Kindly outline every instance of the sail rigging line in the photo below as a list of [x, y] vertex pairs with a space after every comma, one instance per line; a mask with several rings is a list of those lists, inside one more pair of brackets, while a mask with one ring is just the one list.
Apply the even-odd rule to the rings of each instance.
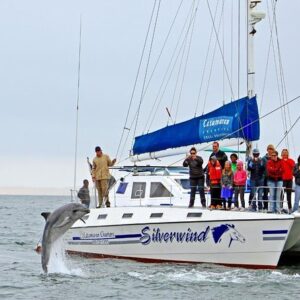
[[[79, 110], [80, 90], [80, 83], [81, 63], [81, 51], [82, 31], [82, 15], [80, 15], [80, 21], [79, 36], [78, 55], [78, 59], [77, 78], [77, 91], [76, 110], [76, 116], [75, 135], [75, 139], [74, 168], [74, 173], [73, 190], [76, 191], [77, 170], [77, 162], [78, 142], [78, 137], [79, 117]], [[73, 196], [71, 200], [72, 202], [73, 200]]]
[[[206, 72], [206, 68], [208, 61], [208, 57], [210, 53], [210, 49], [212, 41], [213, 31], [213, 27], [211, 27], [211, 31], [210, 33], [208, 47], [206, 53], [205, 61], [204, 62], [204, 66], [201, 78], [200, 85], [197, 98], [196, 104], [194, 117], [196, 117], [200, 100], [201, 93], [204, 80], [204, 75]], [[221, 1], [217, 1], [214, 17], [214, 21], [215, 19], [217, 14], [218, 6], [220, 2]], [[204, 102], [202, 114], [204, 114], [204, 110], [206, 102], [206, 98], [204, 101]]]
[[[268, 16], [270, 31], [270, 39], [267, 54], [266, 66], [265, 67], [264, 77], [262, 89], [262, 94], [261, 98], [259, 111], [262, 111], [262, 107], [264, 99], [265, 88], [266, 86], [266, 82], [268, 70], [270, 57], [271, 48], [273, 37], [274, 19], [273, 17], [272, 21], [272, 25], [271, 22], [270, 15], [268, 12], [267, 16]], [[267, 7], [269, 11], [268, 1], [267, 2]]]
[[[190, 52], [192, 41], [195, 23], [196, 18], [199, 4], [199, 0], [195, 8], [193, 17], [191, 18], [189, 27], [191, 27], [190, 36], [189, 43], [188, 41], [188, 46], [184, 68], [182, 78], [180, 89], [178, 97], [177, 105], [175, 113], [175, 122], [176, 124], [179, 106], [181, 99], [182, 92], [185, 78], [186, 74], [187, 66]], [[183, 53], [184, 55], [184, 50]]]
[[299, 115], [295, 122], [293, 124], [285, 134], [281, 140], [280, 140], [276, 146], [276, 148], [279, 146], [286, 137], [286, 135], [288, 135], [296, 124], [300, 119], [300, 115]]
[[[288, 100], [287, 99], [287, 92], [285, 79], [283, 67], [281, 52], [281, 49], [279, 41], [279, 34], [277, 25], [277, 21], [275, 8], [274, 7], [275, 21], [275, 25], [276, 39], [278, 55], [279, 64], [282, 90], [283, 100], [284, 101]], [[284, 111], [284, 115], [286, 123], [286, 127], [289, 120], [289, 127], [291, 124], [291, 117], [289, 108], [288, 106], [282, 111]], [[288, 135], [286, 139], [286, 144], [288, 147], [289, 149], [289, 144]], [[286, 114], [288, 117], [288, 122], [286, 119]], [[277, 2], [276, 3], [272, 5], [275, 7]]]
[[[211, 77], [213, 64], [216, 47], [218, 44], [220, 50], [223, 62], [223, 67], [224, 67], [227, 78], [228, 79], [229, 79], [226, 65], [224, 59], [224, 54], [222, 53], [222, 49], [220, 49], [220, 44], [219, 40], [218, 35], [220, 28], [221, 22], [221, 18], [220, 19], [218, 29], [218, 31], [216, 31], [215, 21], [214, 23], [213, 21], [213, 28], [215, 32], [216, 36], [216, 41], [214, 50], [212, 63], [209, 76], [209, 82]], [[206, 103], [206, 100], [208, 92], [209, 83], [208, 82], [205, 98], [205, 102], [203, 103]], [[222, 7], [221, 16], [224, 14], [224, 1], [221, 3], [223, 4]], [[240, 126], [242, 126], [242, 122], [241, 121], [240, 116], [238, 116], [238, 121], [240, 124]], [[210, 7], [208, 1], [207, 1], [211, 17], [212, 18]], [[231, 81], [229, 81], [231, 92], [232, 90], [232, 86], [230, 82]], [[243, 131], [243, 137], [245, 140], [245, 135]], [[234, 97], [233, 93], [231, 93], [231, 97]], [[239, 110], [237, 109], [236, 109], [237, 111]], [[237, 105], [236, 103], [235, 106]]]
[[[222, 58], [223, 64], [225, 71], [228, 82], [230, 88], [231, 96], [235, 99], [234, 94], [231, 82], [230, 83], [230, 78], [228, 72], [225, 60], [224, 53], [223, 54], [219, 39], [218, 32], [217, 32], [213, 18], [212, 12], [209, 3], [209, 1], [207, 0], [207, 3], [211, 20], [213, 24], [214, 31], [216, 36], [218, 47]], [[224, 2], [223, 0], [223, 4], [224, 6]]]
[[[228, 80], [231, 92], [231, 97], [234, 97], [232, 86], [230, 81], [228, 71], [225, 62], [224, 58], [224, 54], [222, 52], [222, 48], [221, 50], [220, 43], [218, 35], [219, 29], [219, 27], [217, 32], [216, 29], [215, 22], [214, 22], [210, 6], [207, 0], [207, 4], [209, 9], [211, 20], [212, 18], [213, 27], [216, 37], [216, 41], [220, 51], [223, 63], [223, 67], [224, 67], [227, 79]], [[242, 126], [242, 123], [239, 115], [238, 117], [238, 121]], [[224, 12], [224, 2], [223, 0], [222, 13], [223, 14]], [[221, 22], [221, 18], [219, 24], [220, 27]], [[242, 132], [244, 136], [245, 139], [245, 137], [244, 132]], [[212, 66], [211, 68], [211, 73], [212, 71]], [[206, 95], [207, 97], [207, 92]]]
[[[142, 103], [144, 98], [143, 97], [145, 85], [149, 67], [152, 50], [154, 40], [155, 32], [156, 34], [156, 29], [158, 18], [159, 13], [160, 9], [161, 0], [158, 0], [158, 6], [156, 14], [156, 17], [154, 22], [154, 26], [152, 34], [148, 56], [148, 58], [146, 64], [146, 68], [142, 86], [141, 94], [137, 112], [136, 120], [134, 128], [133, 135], [134, 137], [136, 134], [137, 126], [140, 112], [141, 106]], [[133, 147], [133, 143], [132, 141], [132, 145]]]
[[[233, 24], [234, 24], [233, 20], [234, 8], [233, 1], [235, 0], [231, 0], [231, 28], [230, 45], [231, 45], [230, 58], [231, 62], [230, 63], [230, 79], [232, 83], [233, 81], [233, 48], [234, 42], [233, 35], [234, 37], [234, 32], [233, 28], [234, 28]], [[233, 101], [233, 99], [231, 96], [231, 101]]]
[[[199, 3], [199, 0], [197, 5], [194, 9], [195, 1], [193, 1], [193, 10], [194, 12], [189, 24], [188, 28], [187, 37], [185, 43], [184, 49], [182, 52], [182, 61], [180, 62], [180, 66], [179, 70], [178, 75], [180, 74], [180, 70], [183, 62], [185, 52], [187, 43], [188, 43], [188, 46], [187, 52], [184, 65], [181, 83], [181, 85], [179, 89], [179, 91], [177, 103], [175, 111], [175, 124], [177, 120], [178, 108], [179, 110], [179, 104], [181, 100], [182, 91], [185, 77], [186, 73], [186, 70], [190, 52], [191, 48], [192, 41], [195, 24], [196, 17], [197, 15], [197, 11]], [[189, 43], [188, 41], [188, 34], [190, 34], [190, 36]]]
[[[282, 89], [279, 87], [283, 85], [282, 84], [280, 70], [279, 57], [277, 61], [277, 56], [279, 55], [278, 50], [279, 49], [275, 49], [274, 40], [274, 34], [272, 37], [271, 44], [273, 52], [274, 61], [275, 75], [276, 73], [277, 88], [279, 99], [280, 104], [283, 104], [284, 102], [284, 98]], [[281, 113], [281, 119], [284, 131], [284, 134], [287, 130], [287, 127], [285, 115], [284, 110], [286, 108], [282, 108]], [[277, 34], [276, 31], [276, 2], [274, 7], [273, 5], [272, 17], [273, 15], [273, 22], [275, 30], [275, 34]], [[267, 4], [268, 6], [268, 1]]]
[[[205, 95], [204, 97], [204, 101], [202, 114], [204, 114], [205, 110], [205, 108], [207, 100], [208, 92], [209, 90], [211, 77], [213, 69], [214, 64], [214, 60], [216, 52], [217, 46], [217, 38], [214, 45], [214, 46], [212, 58], [210, 69], [207, 82]], [[219, 22], [218, 29], [218, 33], [219, 33], [221, 26], [221, 17]], [[222, 16], [224, 12], [224, 1], [221, 3], [223, 3], [221, 13]], [[214, 28], [214, 26], [212, 26], [212, 31]]]
[[[290, 100], [276, 108], [272, 110], [255, 120], [241, 127], [235, 131], [232, 132], [226, 136], [223, 137], [222, 140], [225, 139], [235, 133], [257, 122], [258, 122], [268, 116], [281, 109], [282, 109], [282, 106], [286, 106], [294, 102], [295, 101], [300, 99], [300, 95]], [[209, 147], [208, 146], [213, 144], [213, 142], [206, 144], [206, 146], [202, 148], [195, 147], [197, 148], [197, 151], [202, 151]], [[181, 159], [176, 161], [169, 165], [167, 166], [171, 166], [181, 161], [182, 161], [182, 157]], [[300, 117], [300, 115], [297, 120], [297, 122]]]
[[[147, 131], [147, 126], [149, 131], [152, 125], [157, 112], [159, 103], [160, 102], [167, 88], [172, 75], [177, 63], [180, 54], [183, 48], [184, 44], [185, 41], [187, 37], [187, 32], [184, 37], [181, 45], [178, 51], [178, 53], [176, 57], [175, 56], [176, 52], [181, 40], [182, 35], [183, 35], [187, 22], [190, 18], [190, 14], [192, 14], [192, 5], [191, 8], [187, 15], [186, 19], [179, 35], [179, 37], [174, 50], [171, 56], [171, 58], [166, 71], [163, 77], [163, 79], [158, 91], [158, 92], [153, 105], [149, 114], [148, 117], [144, 130], [144, 132]], [[165, 83], [166, 78], [167, 78], [168, 74], [169, 74], [166, 84]], [[163, 91], [162, 90], [162, 89], [164, 85], [165, 84]], [[158, 103], [158, 99], [160, 99], [160, 100]], [[172, 65], [173, 62], [173, 67]], [[171, 72], [170, 70], [171, 67]], [[173, 100], [172, 103], [173, 105]]]
[[[142, 65], [143, 60], [147, 44], [148, 38], [150, 31], [153, 18], [156, 5], [156, 0], [154, 2], [154, 3], [151, 14], [149, 23], [147, 29], [146, 36], [145, 38], [141, 56], [140, 59], [137, 72], [134, 83], [133, 89], [131, 94], [130, 101], [125, 120], [121, 136], [117, 150], [115, 157], [117, 158], [121, 147], [125, 131], [131, 131], [131, 127], [129, 127], [129, 130], [127, 124], [133, 101], [140, 72]], [[123, 146], [124, 148], [128, 138], [128, 136], [129, 132]]]
[[145, 95], [149, 87], [151, 81], [154, 75], [155, 71], [157, 67], [161, 57], [166, 45], [173, 28], [176, 20], [178, 16], [180, 10], [183, 2], [183, 0], [181, 0], [181, 1], [178, 7], [172, 22], [167, 34], [167, 35], [164, 42], [157, 59], [154, 65], [152, 72], [146, 85], [143, 97], [145, 97]]

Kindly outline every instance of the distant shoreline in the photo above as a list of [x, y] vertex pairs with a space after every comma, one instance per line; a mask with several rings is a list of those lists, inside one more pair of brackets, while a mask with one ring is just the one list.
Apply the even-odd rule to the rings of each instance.
[[0, 195], [23, 195], [51, 196], [71, 196], [71, 188], [56, 188], [36, 187], [0, 187]]

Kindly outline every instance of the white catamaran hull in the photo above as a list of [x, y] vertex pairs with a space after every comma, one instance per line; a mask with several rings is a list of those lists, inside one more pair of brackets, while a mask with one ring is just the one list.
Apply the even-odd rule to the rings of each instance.
[[125, 258], [148, 262], [170, 261], [175, 262], [198, 262], [257, 268], [276, 268], [294, 220], [294, 216], [240, 212], [216, 211], [175, 207], [123, 207], [121, 208], [92, 209], [85, 223], [78, 221], [68, 232], [65, 238], [67, 252], [93, 257], [108, 257]]

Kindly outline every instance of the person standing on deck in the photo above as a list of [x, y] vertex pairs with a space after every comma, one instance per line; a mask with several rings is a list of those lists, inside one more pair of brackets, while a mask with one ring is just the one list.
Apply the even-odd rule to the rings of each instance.
[[[252, 151], [253, 156], [248, 160], [247, 165], [247, 169], [250, 173], [250, 185], [251, 189], [249, 197], [249, 207], [251, 206], [252, 210], [256, 211], [257, 207], [256, 202], [258, 202], [258, 210], [262, 210], [263, 207], [262, 202], [262, 198], [263, 190], [262, 186], [264, 185], [265, 165], [263, 160], [260, 156], [260, 151], [257, 149], [253, 149], [253, 153]], [[254, 197], [257, 201], [253, 200]], [[258, 195], [258, 198], [256, 198], [256, 195]]]
[[[293, 170], [295, 165], [295, 161], [293, 159], [289, 158], [289, 153], [288, 149], [283, 149], [281, 153], [281, 157], [283, 166], [283, 177], [282, 175], [284, 191], [286, 193], [289, 212], [291, 212], [292, 208], [291, 202], [291, 198], [293, 183]], [[284, 193], [282, 193], [282, 203], [283, 204], [284, 197]]]
[[293, 172], [293, 173], [295, 180], [295, 199], [292, 212], [294, 212], [298, 211], [299, 207], [300, 193], [300, 157], [299, 155], [297, 162], [294, 167]]
[[247, 178], [247, 174], [245, 170], [243, 168], [243, 163], [240, 159], [237, 163], [237, 169], [235, 173], [234, 174], [234, 179], [233, 177], [234, 183], [234, 196], [235, 210], [238, 210], [239, 208], [239, 197], [240, 195], [241, 205], [242, 206], [240, 209], [241, 211], [245, 210], [245, 202], [244, 198], [245, 188]]
[[95, 183], [96, 181], [96, 186], [98, 193], [98, 207], [101, 208], [104, 200], [106, 207], [110, 207], [110, 205], [108, 193], [108, 183], [111, 176], [109, 172], [109, 167], [114, 165], [116, 161], [116, 159], [111, 160], [109, 156], [103, 153], [101, 148], [98, 145], [95, 149], [96, 155], [94, 159], [93, 158], [92, 169], [92, 178]]
[[77, 195], [79, 199], [80, 199], [82, 204], [88, 208], [89, 208], [90, 204], [90, 199], [89, 188], [89, 181], [86, 179], [83, 180], [83, 185], [80, 189]]
[[267, 183], [270, 190], [270, 202], [271, 210], [273, 213], [280, 212], [280, 207], [281, 189], [283, 185], [283, 179], [282, 181], [283, 171], [283, 167], [282, 160], [278, 157], [278, 153], [277, 151], [273, 151], [271, 155], [271, 159], [269, 159], [266, 166], [267, 174]]
[[[266, 210], [268, 209], [268, 203], [269, 197], [268, 199], [269, 190], [267, 180], [267, 171], [265, 171], [264, 182], [263, 198], [264, 202], [263, 205], [263, 209]], [[267, 151], [266, 155], [262, 158], [263, 161], [265, 166], [266, 166], [268, 161], [270, 160], [271, 156], [271, 154], [275, 151], [275, 147], [271, 144], [270, 143], [267, 147]]]
[[191, 190], [189, 207], [193, 207], [194, 206], [195, 196], [197, 188], [198, 188], [200, 195], [202, 207], [206, 207], [206, 202], [204, 190], [204, 180], [203, 161], [202, 157], [198, 156], [197, 153], [195, 146], [190, 149], [190, 155], [184, 160], [183, 165], [185, 167], [189, 167], [190, 183]]
[[215, 141], [212, 146], [213, 150], [213, 151], [210, 156], [209, 159], [213, 156], [215, 156], [219, 162], [221, 166], [222, 170], [224, 167], [225, 163], [228, 159], [226, 153], [222, 151], [219, 148], [219, 143]]
[[211, 156], [208, 163], [206, 170], [207, 174], [207, 187], [208, 185], [210, 189], [211, 199], [211, 204], [209, 208], [212, 209], [222, 209], [221, 190], [221, 184], [222, 170], [221, 166], [219, 162], [215, 156]]

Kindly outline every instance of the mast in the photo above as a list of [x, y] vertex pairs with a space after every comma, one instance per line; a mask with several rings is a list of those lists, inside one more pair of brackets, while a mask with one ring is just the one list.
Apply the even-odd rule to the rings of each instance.
[[[254, 36], [256, 32], [255, 24], [265, 18], [265, 13], [260, 11], [256, 10], [257, 5], [261, 3], [262, 0], [246, 0], [247, 4], [247, 20], [248, 28], [247, 35], [247, 93], [249, 100], [256, 95], [255, 90], [255, 77], [254, 56]], [[246, 157], [249, 157], [252, 150], [252, 142], [246, 140]]]

